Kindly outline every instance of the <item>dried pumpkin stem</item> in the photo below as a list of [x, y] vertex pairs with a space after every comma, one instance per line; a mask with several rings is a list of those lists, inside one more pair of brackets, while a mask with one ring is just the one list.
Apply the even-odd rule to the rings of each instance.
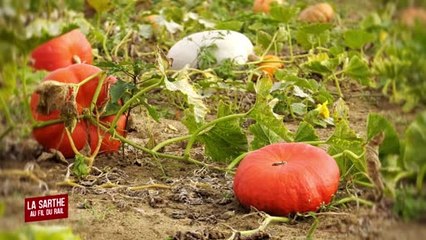
[[161, 184], [149, 184], [147, 185], [135, 186], [129, 187], [126, 189], [133, 191], [135, 191], [149, 189], [153, 188], [158, 189], [170, 189], [171, 187], [167, 185]]

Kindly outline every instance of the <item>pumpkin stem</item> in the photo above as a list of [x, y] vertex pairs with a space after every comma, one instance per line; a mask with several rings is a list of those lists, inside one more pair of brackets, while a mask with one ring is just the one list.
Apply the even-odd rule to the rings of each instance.
[[73, 61], [73, 63], [78, 64], [82, 63], [81, 58], [77, 55], [73, 55], [72, 59]]
[[285, 165], [288, 163], [285, 161], [279, 161], [281, 162], [276, 162], [272, 163], [272, 166], [276, 166]]

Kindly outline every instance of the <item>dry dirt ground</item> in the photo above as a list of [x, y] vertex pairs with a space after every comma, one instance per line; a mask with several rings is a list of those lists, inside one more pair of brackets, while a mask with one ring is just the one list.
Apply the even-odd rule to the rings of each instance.
[[[263, 217], [257, 212], [242, 208], [233, 196], [232, 185], [232, 175], [201, 168], [192, 164], [166, 159], [155, 159], [127, 146], [122, 152], [107, 156], [99, 156], [91, 176], [81, 183], [85, 188], [78, 187], [58, 186], [57, 183], [63, 181], [67, 171], [67, 165], [53, 158], [37, 162], [34, 156], [40, 154], [40, 150], [31, 139], [17, 142], [10, 138], [8, 146], [4, 146], [5, 151], [0, 156], [0, 170], [32, 168], [32, 173], [45, 183], [34, 181], [27, 177], [0, 176], [0, 201], [5, 204], [5, 212], [0, 219], [0, 230], [14, 229], [24, 224], [24, 197], [65, 193], [69, 194], [69, 219], [47, 221], [38, 223], [49, 225], [68, 225], [84, 239], [228, 239], [233, 229], [239, 230], [257, 229]], [[419, 239], [426, 234], [426, 224], [417, 222], [404, 222], [396, 218], [389, 209], [389, 204], [385, 201], [371, 208], [354, 204], [332, 208], [318, 215], [319, 222], [314, 235], [314, 239]], [[386, 103], [384, 99], [370, 96], [369, 92], [353, 91], [345, 96], [350, 108], [350, 121], [354, 129], [362, 135], [365, 128], [365, 123], [368, 112], [379, 112], [390, 117], [397, 126], [404, 126], [414, 115], [401, 113], [398, 106]], [[128, 136], [136, 141], [146, 142], [149, 136], [154, 136], [160, 140], [184, 134], [185, 128], [177, 121], [167, 120], [157, 123], [139, 117], [134, 118], [134, 130]], [[304, 218], [299, 216], [285, 224], [272, 224], [266, 230], [265, 234], [246, 239], [304, 239], [314, 221], [311, 217]], [[164, 151], [178, 153], [183, 146], [172, 145]], [[202, 150], [199, 146], [193, 154], [195, 158], [203, 160]], [[320, 130], [320, 134], [324, 139], [332, 132], [332, 128]], [[296, 123], [289, 122], [288, 127], [294, 130]]]

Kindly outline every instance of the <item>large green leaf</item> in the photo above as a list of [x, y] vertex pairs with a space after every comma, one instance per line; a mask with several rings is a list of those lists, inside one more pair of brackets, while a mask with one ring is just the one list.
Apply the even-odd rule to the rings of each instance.
[[344, 41], [347, 46], [353, 49], [359, 49], [363, 47], [366, 44], [373, 41], [375, 38], [374, 34], [372, 34], [360, 29], [353, 29], [346, 31], [343, 35]]
[[254, 124], [249, 127], [249, 131], [253, 134], [254, 138], [252, 142], [251, 143], [250, 150], [255, 150], [270, 144], [284, 141], [282, 138], [268, 127], [258, 123], [257, 123], [255, 124]]
[[370, 82], [369, 78], [371, 74], [369, 70], [368, 63], [364, 60], [359, 57], [359, 56], [355, 55], [350, 59], [349, 63], [345, 66], [344, 71], [347, 75], [356, 80], [361, 84], [365, 86], [369, 86]]
[[[240, 119], [235, 119], [222, 122], [218, 123], [209, 131], [205, 134], [200, 137], [205, 144], [205, 150], [207, 155], [211, 157], [214, 161], [227, 162], [235, 158], [248, 150], [248, 144], [246, 136], [243, 131], [240, 125]], [[220, 118], [232, 114], [230, 107], [221, 102], [219, 105], [218, 110], [217, 118]]]
[[[205, 153], [215, 161], [224, 162], [228, 162], [240, 155], [248, 150], [248, 144], [246, 136], [240, 126], [240, 119], [233, 119], [227, 121], [219, 122], [209, 129], [207, 129], [207, 132], [197, 137], [197, 140], [201, 142], [205, 145]], [[191, 134], [204, 124], [202, 123], [197, 123], [194, 116], [193, 112], [189, 110], [186, 110], [184, 119], [182, 121]], [[232, 113], [230, 107], [222, 102], [220, 102], [218, 109], [217, 118], [224, 117]]]
[[281, 22], [286, 23], [290, 22], [297, 14], [297, 9], [292, 7], [275, 4], [272, 4], [271, 8], [270, 9], [270, 14], [272, 18], [273, 19]]
[[293, 141], [288, 130], [284, 125], [283, 121], [281, 116], [279, 116], [273, 112], [274, 103], [271, 99], [271, 97], [269, 93], [272, 86], [272, 80], [265, 78], [259, 80], [256, 86], [256, 92], [257, 92], [255, 105], [249, 115], [252, 118], [258, 123], [264, 126], [268, 126], [269, 129], [275, 133], [280, 137], [286, 141]]
[[384, 132], [385, 137], [379, 149], [379, 152], [381, 156], [392, 154], [400, 154], [400, 143], [398, 135], [395, 129], [391, 123], [387, 119], [380, 115], [376, 113], [371, 113], [368, 115], [367, 126], [367, 141], [369, 141], [375, 136], [381, 132]]
[[410, 124], [405, 133], [405, 142], [404, 161], [407, 167], [412, 170], [419, 172], [422, 167], [426, 165], [426, 111], [419, 114], [414, 122]]
[[326, 24], [321, 23], [317, 24], [311, 24], [303, 26], [296, 31], [295, 36], [296, 40], [301, 46], [307, 50], [315, 46], [319, 45], [323, 45], [329, 42], [330, 38], [330, 33], [329, 29], [331, 28], [331, 24]]
[[314, 141], [318, 141], [319, 139], [318, 135], [316, 134], [315, 129], [312, 125], [304, 121], [302, 121], [299, 125], [299, 126], [295, 134], [294, 140], [295, 142]]
[[[327, 141], [329, 145], [328, 151], [330, 155], [340, 154], [344, 152], [351, 152], [356, 155], [362, 156], [364, 152], [364, 142], [350, 127], [346, 120], [342, 120], [336, 124], [335, 130], [333, 134]], [[354, 165], [357, 172], [366, 172], [366, 166], [364, 157], [357, 158], [350, 154], [345, 154], [337, 159], [336, 159], [342, 174], [346, 174], [349, 169]]]

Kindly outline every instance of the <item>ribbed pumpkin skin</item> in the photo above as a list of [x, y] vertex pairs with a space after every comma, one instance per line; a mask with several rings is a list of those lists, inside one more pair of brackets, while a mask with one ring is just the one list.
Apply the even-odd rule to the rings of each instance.
[[264, 211], [274, 215], [286, 215], [290, 213], [300, 212], [315, 211], [323, 204], [328, 204], [337, 190], [339, 182], [339, 169], [334, 159], [321, 149], [304, 143], [276, 143], [264, 147], [248, 154], [242, 161], [238, 167], [234, 180], [234, 191], [235, 195], [241, 204], [247, 207], [252, 206], [261, 211]]
[[78, 57], [82, 63], [92, 64], [93, 60], [92, 49], [90, 44], [84, 34], [80, 30], [76, 29], [57, 37], [50, 40], [46, 42], [34, 49], [31, 55], [32, 61], [32, 65], [35, 69], [40, 70], [44, 70], [51, 71], [71, 65], [77, 63], [74, 58]]

